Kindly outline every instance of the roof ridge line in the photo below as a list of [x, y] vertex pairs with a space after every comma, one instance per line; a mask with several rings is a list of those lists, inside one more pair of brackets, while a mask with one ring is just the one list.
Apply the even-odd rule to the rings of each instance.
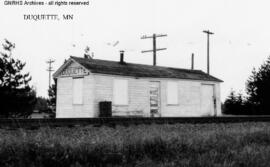
[[[146, 66], [153, 67], [166, 68], [180, 70], [184, 70], [192, 72], [192, 71], [194, 72], [198, 71], [196, 72], [201, 72], [205, 73], [201, 70], [195, 69], [194, 70], [183, 68], [172, 67], [166, 66], [155, 66], [147, 64], [143, 64], [135, 63], [125, 62], [126, 64], [137, 65]], [[89, 61], [94, 60], [101, 61], [105, 61], [109, 62], [118, 63], [118, 61], [111, 60], [97, 59], [88, 59], [81, 57], [73, 56], [69, 56], [72, 58], [76, 58], [83, 59]]]

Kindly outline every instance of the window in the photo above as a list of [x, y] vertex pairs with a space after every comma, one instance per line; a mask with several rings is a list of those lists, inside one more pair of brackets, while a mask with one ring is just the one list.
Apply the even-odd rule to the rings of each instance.
[[126, 80], [119, 79], [115, 79], [113, 85], [113, 103], [116, 105], [128, 105], [128, 81]]
[[167, 104], [172, 105], [177, 105], [178, 103], [178, 84], [179, 83], [170, 81], [168, 82], [167, 83]]
[[73, 104], [83, 104], [83, 78], [74, 78], [73, 81]]

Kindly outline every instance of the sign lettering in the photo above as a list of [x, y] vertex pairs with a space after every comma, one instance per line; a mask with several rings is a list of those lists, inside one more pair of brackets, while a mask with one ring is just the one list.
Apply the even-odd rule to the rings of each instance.
[[79, 67], [70, 67], [66, 69], [61, 72], [60, 76], [75, 76], [86, 75], [88, 74], [87, 70], [83, 69], [85, 68]]

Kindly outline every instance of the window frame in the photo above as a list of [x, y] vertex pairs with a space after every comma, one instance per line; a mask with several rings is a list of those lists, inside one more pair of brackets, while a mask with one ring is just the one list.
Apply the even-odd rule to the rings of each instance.
[[[73, 77], [72, 80], [72, 104], [75, 105], [83, 105], [84, 103], [83, 91], [84, 85], [83, 80], [84, 82], [84, 77]], [[81, 80], [82, 84], [81, 82], [81, 93], [80, 102], [75, 101], [74, 91], [75, 93], [74, 88], [74, 81], [76, 80]], [[78, 91], [77, 89], [76, 92]]]
[[[127, 79], [113, 79], [113, 105], [118, 106], [128, 106], [129, 104], [129, 83]], [[120, 103], [118, 102], [122, 100], [117, 99], [119, 100], [116, 100], [117, 97], [116, 92], [117, 91], [116, 88], [116, 82], [120, 82], [123, 81], [126, 83], [126, 91], [125, 89], [126, 93], [126, 98], [124, 102], [120, 102]], [[119, 89], [121, 89], [120, 87]]]
[[[168, 106], [178, 106], [179, 104], [179, 85], [177, 81], [167, 81], [167, 86], [166, 93], [167, 97], [166, 95], [166, 101]], [[172, 95], [171, 96], [175, 96], [176, 95], [177, 99], [176, 100], [172, 102], [169, 97], [170, 97], [170, 95], [171, 92], [168, 91], [172, 91], [176, 93], [177, 94]], [[168, 88], [173, 85], [169, 85], [171, 84], [175, 84], [174, 87], [175, 85], [177, 90], [176, 91], [170, 90], [174, 88]]]

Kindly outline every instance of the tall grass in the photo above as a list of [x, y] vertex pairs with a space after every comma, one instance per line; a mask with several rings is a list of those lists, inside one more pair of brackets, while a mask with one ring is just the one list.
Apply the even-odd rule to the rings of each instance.
[[51, 167], [72, 166], [208, 166], [248, 166], [252, 167], [257, 166], [270, 166], [270, 123], [236, 123], [234, 124], [186, 124], [164, 125], [135, 125], [127, 127], [117, 126], [115, 128], [105, 127], [94, 127], [90, 126], [86, 127], [66, 128], [42, 128], [38, 130], [0, 130], [0, 166], [47, 166]]

